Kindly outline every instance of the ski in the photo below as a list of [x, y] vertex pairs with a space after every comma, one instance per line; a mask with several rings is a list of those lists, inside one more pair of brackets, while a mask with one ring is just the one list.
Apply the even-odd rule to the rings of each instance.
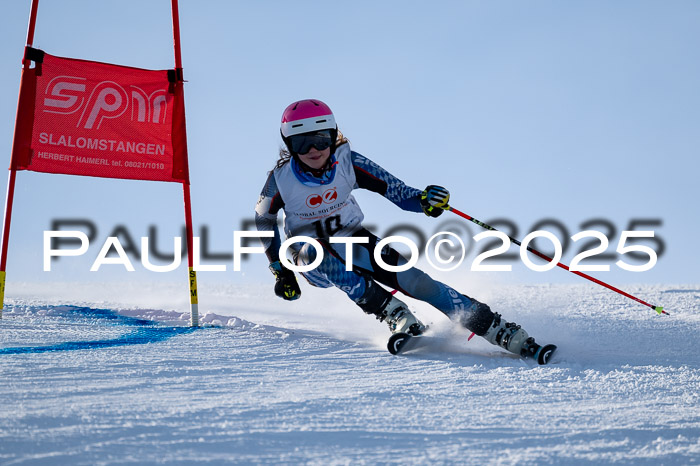
[[399, 332], [391, 335], [388, 341], [387, 347], [389, 352], [394, 356], [419, 347], [423, 342], [424, 337], [416, 336], [407, 333]]
[[[388, 341], [387, 346], [388, 351], [393, 355], [399, 355], [414, 350], [423, 346], [428, 342], [425, 336], [415, 336], [407, 333], [400, 332], [392, 334]], [[542, 345], [535, 343], [534, 339], [522, 349], [521, 357], [533, 359], [540, 365], [548, 364], [553, 354], [558, 347], [552, 344]]]
[[544, 365], [550, 361], [551, 357], [557, 348], [557, 346], [552, 344], [542, 345], [537, 344], [532, 338], [532, 341], [526, 343], [521, 352], [522, 357], [535, 359], [539, 365]]
[[537, 360], [540, 365], [543, 365], [548, 363], [552, 355], [555, 351], [557, 349], [556, 345], [548, 344], [549, 345], [542, 346], [537, 354]]

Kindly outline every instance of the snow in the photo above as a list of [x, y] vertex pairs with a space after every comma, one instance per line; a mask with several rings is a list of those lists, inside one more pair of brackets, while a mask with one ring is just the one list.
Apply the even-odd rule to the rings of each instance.
[[[0, 324], [0, 464], [227, 464], [250, 463], [368, 464], [472, 464], [571, 463], [700, 464], [700, 360], [696, 337], [700, 332], [700, 286], [638, 285], [625, 290], [651, 303], [663, 305], [672, 315], [660, 317], [652, 310], [602, 288], [588, 285], [509, 285], [481, 290], [492, 308], [520, 324], [541, 342], [560, 346], [551, 364], [542, 367], [504, 352], [454, 326], [432, 310], [410, 302], [423, 319], [430, 322], [435, 342], [418, 352], [392, 357], [384, 347], [389, 331], [332, 290], [303, 290], [302, 299], [290, 304], [274, 298], [269, 285], [201, 287], [204, 328], [186, 330], [187, 316], [173, 290], [164, 285], [124, 285], [117, 291], [107, 286], [14, 284]], [[40, 350], [52, 344], [55, 351]]]

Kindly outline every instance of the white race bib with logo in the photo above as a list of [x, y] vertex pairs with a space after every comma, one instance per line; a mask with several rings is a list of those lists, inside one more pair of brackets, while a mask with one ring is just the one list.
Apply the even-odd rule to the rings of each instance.
[[287, 237], [304, 235], [319, 238], [327, 238], [333, 236], [350, 236], [360, 228], [364, 217], [359, 205], [351, 194], [356, 182], [349, 145], [345, 144], [339, 147], [335, 154], [336, 159], [335, 174], [332, 182], [317, 186], [309, 186], [302, 183], [293, 172], [292, 164], [288, 163], [273, 171], [275, 180], [284, 204], [285, 219], [284, 226]]

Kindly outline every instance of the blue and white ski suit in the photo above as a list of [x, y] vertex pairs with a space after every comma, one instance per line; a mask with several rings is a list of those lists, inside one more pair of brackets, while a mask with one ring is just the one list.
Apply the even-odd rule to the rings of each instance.
[[[316, 268], [302, 274], [311, 285], [324, 288], [334, 286], [345, 292], [356, 303], [365, 293], [367, 277], [412, 297], [426, 302], [480, 335], [485, 333], [493, 317], [488, 307], [458, 292], [447, 285], [433, 279], [429, 275], [414, 267], [402, 272], [389, 272], [378, 266], [373, 257], [374, 246], [380, 239], [362, 227], [364, 215], [351, 193], [355, 189], [366, 189], [380, 194], [405, 211], [422, 212], [420, 201], [421, 190], [410, 187], [369, 159], [351, 150], [347, 143], [338, 147], [331, 157], [332, 168], [320, 179], [302, 170], [294, 158], [271, 172], [265, 184], [255, 210], [256, 227], [261, 231], [274, 231], [274, 237], [262, 239], [270, 263], [278, 261], [281, 239], [277, 224], [278, 212], [284, 210], [284, 229], [287, 237], [309, 236], [318, 240], [324, 248], [323, 260]], [[353, 271], [346, 271], [345, 244], [329, 243], [328, 237], [369, 237], [368, 244], [352, 244]], [[290, 248], [294, 251], [294, 259], [298, 265], [309, 265], [316, 259], [316, 249], [308, 243], [297, 243]], [[395, 250], [388, 246], [382, 249], [382, 259], [389, 265], [403, 265], [407, 261]]]

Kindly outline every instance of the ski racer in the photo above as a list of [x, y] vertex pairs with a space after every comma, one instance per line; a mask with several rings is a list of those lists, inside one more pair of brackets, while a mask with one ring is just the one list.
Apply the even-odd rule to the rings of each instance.
[[[376, 262], [373, 252], [379, 238], [363, 227], [363, 213], [352, 194], [353, 189], [365, 189], [383, 196], [403, 210], [438, 217], [448, 205], [449, 193], [444, 187], [429, 185], [422, 191], [409, 186], [368, 158], [352, 150], [348, 141], [339, 131], [332, 110], [320, 100], [309, 99], [294, 102], [284, 110], [281, 122], [281, 134], [284, 144], [275, 167], [269, 174], [255, 209], [256, 226], [259, 231], [272, 232], [274, 236], [261, 238], [275, 278], [275, 294], [286, 300], [296, 300], [302, 295], [295, 274], [280, 261], [281, 236], [276, 224], [279, 211], [284, 210], [284, 229], [287, 237], [307, 236], [315, 239], [323, 246], [323, 259], [316, 267], [300, 274], [314, 287], [337, 287], [365, 312], [387, 323], [392, 333], [403, 332], [412, 335], [421, 335], [427, 327], [413, 315], [405, 303], [379, 284], [395, 289], [408, 296], [427, 302], [461, 325], [490, 342], [518, 355], [534, 357], [535, 348], [539, 348], [525, 330], [515, 323], [508, 322], [483, 303], [431, 278], [428, 274], [414, 267], [402, 272], [388, 272]], [[295, 265], [312, 265], [317, 257], [317, 250], [309, 242], [292, 244], [290, 249]], [[330, 242], [331, 237], [362, 238], [368, 241], [352, 243], [352, 271], [346, 271], [346, 244]], [[384, 263], [394, 266], [406, 264], [406, 259], [392, 247], [386, 246], [380, 251]]]

